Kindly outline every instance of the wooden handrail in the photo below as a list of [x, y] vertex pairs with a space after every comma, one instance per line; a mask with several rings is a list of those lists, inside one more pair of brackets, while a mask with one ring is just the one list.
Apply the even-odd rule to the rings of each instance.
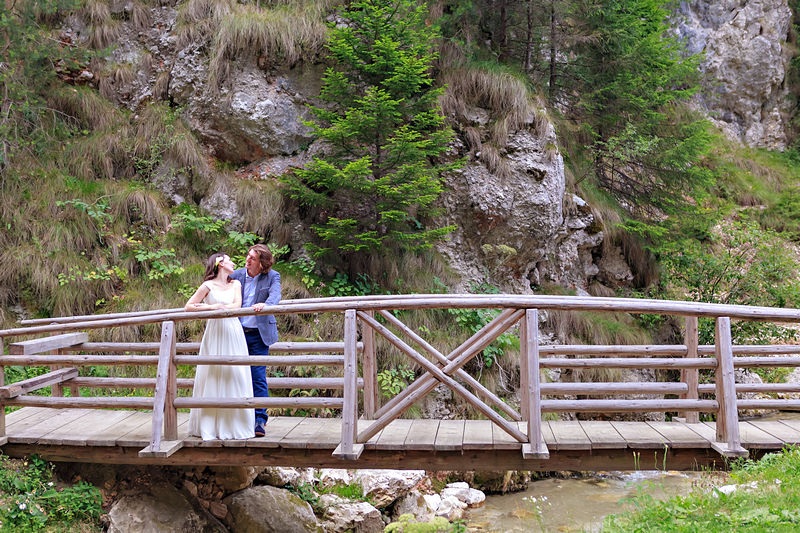
[[[777, 384], [735, 384], [734, 368], [800, 367], [800, 346], [732, 346], [730, 320], [799, 322], [800, 310], [657, 300], [593, 297], [465, 294], [461, 295], [384, 295], [283, 301], [258, 313], [248, 309], [190, 312], [174, 309], [25, 321], [24, 327], [0, 330], [0, 346], [10, 346], [11, 355], [0, 354], [0, 369], [9, 366], [157, 366], [157, 378], [78, 377], [72, 368], [5, 387], [0, 373], [0, 404], [5, 405], [145, 409], [154, 411], [151, 443], [142, 455], [172, 454], [177, 446], [177, 410], [201, 407], [241, 408], [245, 407], [316, 408], [342, 409], [342, 436], [335, 455], [350, 460], [359, 456], [365, 443], [440, 383], [463, 397], [475, 409], [523, 446], [523, 457], [543, 459], [549, 456], [542, 432], [542, 412], [678, 412], [691, 422], [699, 421], [698, 412], [716, 413], [717, 421], [716, 449], [726, 455], [743, 455], [738, 428], [738, 409], [799, 408], [800, 399], [737, 399], [737, 394], [752, 392], [800, 392], [800, 386]], [[270, 356], [197, 356], [199, 343], [175, 342], [175, 324], [181, 321], [263, 314], [285, 315], [295, 313], [341, 313], [345, 319], [341, 342], [281, 342], [270, 346]], [[538, 314], [540, 310], [652, 313], [686, 317], [686, 333], [683, 345], [539, 345]], [[176, 377], [177, 366], [202, 364], [293, 366], [342, 366], [342, 378], [270, 378], [270, 387], [330, 388], [342, 391], [342, 398], [322, 397], [199, 399], [178, 396], [178, 390], [190, 388], [194, 380]], [[502, 400], [462, 368], [500, 335], [519, 325], [521, 349], [521, 413]], [[397, 318], [393, 311], [437, 309], [500, 309], [500, 314], [480, 331], [445, 355]], [[542, 383], [544, 369], [680, 369], [680, 383]], [[401, 393], [380, 406], [377, 383], [379, 367], [376, 338], [398, 349], [424, 372]], [[87, 341], [86, 330], [158, 323], [162, 323], [162, 342], [120, 343]], [[78, 398], [77, 387], [109, 388], [126, 387], [153, 391], [153, 395], [124, 398]], [[715, 345], [697, 346], [697, 320], [700, 316], [716, 320]], [[6, 337], [61, 333], [63, 335], [6, 344]], [[698, 370], [713, 370], [714, 384], [698, 384]], [[363, 390], [363, 416], [367, 424], [359, 429], [358, 390]], [[52, 388], [51, 397], [26, 394], [45, 385]], [[69, 397], [57, 397], [61, 382], [73, 392]], [[0, 413], [0, 443], [4, 437], [4, 413]], [[364, 377], [358, 376], [360, 355]], [[362, 342], [357, 341], [360, 323]]]
[[418, 294], [414, 295], [379, 295], [342, 298], [295, 300], [283, 301], [256, 313], [252, 308], [193, 312], [165, 310], [161, 313], [125, 313], [110, 315], [96, 315], [90, 320], [68, 323], [55, 323], [0, 330], [0, 337], [81, 330], [157, 323], [167, 320], [178, 322], [188, 320], [268, 314], [278, 315], [300, 313], [343, 312], [349, 309], [364, 311], [448, 308], [536, 309], [547, 310], [596, 311], [657, 314], [738, 319], [780, 322], [800, 322], [800, 310], [779, 308], [664, 300], [600, 297], [557, 296], [543, 295], [531, 296], [523, 295]]
[[[124, 388], [155, 389], [156, 378], [98, 377], [77, 377], [69, 380], [69, 384], [73, 386], [105, 389], [110, 388]], [[344, 378], [328, 377], [269, 377], [269, 389], [320, 389], [341, 390], [344, 386]], [[177, 385], [178, 389], [192, 389], [194, 378], [177, 378]], [[360, 389], [364, 388], [363, 378], [359, 378], [356, 386]]]
[[[159, 342], [85, 342], [62, 348], [66, 352], [94, 353], [103, 352], [131, 352], [158, 353], [160, 346]], [[280, 341], [270, 345], [270, 354], [294, 354], [312, 352], [319, 354], [323, 353], [340, 354], [344, 353], [344, 342], [284, 342]], [[175, 351], [180, 354], [198, 354], [200, 342], [177, 342]], [[359, 352], [363, 350], [363, 343], [358, 343], [357, 348]]]

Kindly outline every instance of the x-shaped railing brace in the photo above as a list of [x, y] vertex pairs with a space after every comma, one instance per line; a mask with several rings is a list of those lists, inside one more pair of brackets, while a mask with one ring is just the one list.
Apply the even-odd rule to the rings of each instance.
[[[392, 344], [427, 370], [426, 374], [417, 379], [413, 383], [375, 414], [379, 417], [374, 423], [358, 434], [358, 442], [362, 443], [366, 442], [415, 403], [418, 399], [431, 391], [439, 383], [443, 383], [461, 395], [489, 419], [519, 442], [526, 443], [529, 439], [511, 422], [507, 421], [479, 398], [454, 379], [453, 374], [462, 377], [467, 376], [471, 384], [478, 383], [461, 369], [467, 362], [480, 353], [499, 336], [515, 324], [526, 313], [523, 309], [506, 309], [488, 324], [445, 357], [434, 349], [432, 353], [443, 367], [438, 366], [421, 355], [374, 318], [365, 313], [358, 311], [358, 317], [382, 335]], [[521, 420], [521, 416], [511, 409], [511, 416], [516, 420]], [[479, 390], [486, 394], [488, 390], [481, 386]], [[499, 405], [505, 405], [498, 399]], [[497, 398], [490, 394], [489, 398]]]

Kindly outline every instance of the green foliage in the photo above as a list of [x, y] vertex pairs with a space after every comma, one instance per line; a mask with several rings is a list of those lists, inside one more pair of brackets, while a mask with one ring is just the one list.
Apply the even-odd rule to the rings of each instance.
[[[41, 366], [8, 366], [4, 368], [6, 383], [13, 383], [36, 377], [47, 373], [51, 370], [47, 367]], [[35, 395], [44, 394], [41, 390], [31, 393]]]
[[466, 531], [466, 526], [463, 521], [458, 520], [451, 523], [444, 517], [436, 517], [429, 522], [418, 522], [412, 514], [403, 514], [398, 517], [398, 520], [387, 525], [384, 529], [384, 533], [461, 533]]
[[133, 253], [137, 261], [146, 266], [148, 279], [153, 280], [159, 280], [171, 275], [184, 273], [184, 269], [181, 264], [177, 259], [174, 249], [162, 249], [157, 250], [139, 249]]
[[[671, 219], [656, 225], [638, 223], [637, 230], [653, 243], [650, 247], [661, 263], [661, 282], [652, 295], [656, 297], [714, 303], [783, 307], [793, 307], [800, 303], [800, 282], [795, 275], [797, 264], [781, 236], [773, 231], [764, 229], [743, 214], [733, 221], [719, 222], [720, 210], [704, 210], [699, 208], [686, 216]], [[736, 320], [732, 325], [733, 340], [739, 344], [764, 344], [777, 341], [791, 342], [798, 337], [793, 329], [776, 324]], [[700, 343], [714, 344], [714, 321], [702, 317], [699, 322]]]
[[314, 507], [318, 506], [319, 502], [319, 496], [315, 490], [314, 485], [309, 483], [301, 482], [296, 485], [287, 485], [286, 488], [291, 492]]
[[751, 369], [752, 372], [760, 377], [764, 383], [786, 383], [788, 377], [792, 374], [792, 369], [785, 367], [778, 367], [774, 368], [768, 367], [760, 367]]
[[186, 204], [180, 204], [179, 211], [175, 214], [174, 219], [175, 226], [183, 231], [186, 236], [195, 236], [199, 233], [219, 234], [225, 225], [225, 221], [217, 219], [207, 215], [199, 215], [197, 207]]
[[308, 124], [330, 147], [329, 155], [316, 158], [304, 168], [282, 177], [288, 195], [310, 210], [311, 223], [318, 240], [307, 245], [313, 256], [333, 259], [333, 251], [347, 258], [375, 253], [390, 253], [395, 247], [411, 250], [426, 249], [452, 229], [427, 227], [423, 220], [442, 191], [442, 173], [453, 166], [433, 164], [433, 159], [444, 153], [452, 136], [436, 101], [442, 90], [434, 88], [431, 67], [436, 55], [433, 50], [438, 34], [438, 28], [426, 20], [426, 7], [407, 0], [360, 0], [349, 5], [341, 15], [348, 22], [332, 27], [328, 46], [334, 65], [326, 71], [320, 96], [326, 106], [312, 108], [316, 120]]
[[[499, 315], [499, 311], [491, 309], [448, 309], [448, 313], [455, 318], [456, 323], [471, 334], [476, 333], [497, 316]], [[488, 368], [492, 366], [495, 362], [501, 360], [505, 354], [507, 350], [515, 349], [519, 349], [519, 341], [511, 334], [507, 332], [502, 334], [491, 344], [484, 349], [482, 353], [483, 361], [484, 365]]]
[[394, 368], [391, 368], [380, 371], [377, 375], [377, 379], [380, 391], [385, 398], [391, 398], [397, 395], [409, 385], [415, 379], [415, 373], [406, 365], [402, 364]]
[[759, 213], [759, 220], [764, 226], [786, 235], [787, 238], [795, 242], [800, 242], [800, 188], [793, 187], [786, 190], [781, 191], [775, 202]]
[[588, 38], [574, 40], [569, 48], [574, 57], [565, 68], [564, 76], [571, 81], [560, 96], [570, 101], [569, 119], [585, 132], [584, 145], [591, 145], [591, 158], [597, 184], [631, 209], [638, 207], [649, 213], [654, 206], [660, 210], [671, 209], [684, 202], [686, 194], [702, 194], [711, 182], [711, 174], [697, 163], [708, 150], [710, 139], [707, 123], [681, 110], [680, 102], [685, 102], [698, 88], [698, 57], [685, 55], [677, 38], [671, 36], [666, 21], [670, 13], [668, 0], [590, 0], [575, 3], [570, 15], [580, 21], [580, 33]]
[[[119, 224], [112, 213], [120, 210], [119, 203], [125, 200], [119, 195], [107, 195], [93, 201], [74, 199], [55, 202], [65, 212], [72, 210], [91, 221], [93, 258], [84, 251], [78, 251], [81, 261], [69, 260], [57, 274], [58, 285], [72, 291], [96, 285], [110, 288], [108, 294], [94, 301], [96, 308], [122, 299], [127, 288], [141, 275], [149, 281], [180, 281], [192, 261], [201, 264], [207, 254], [218, 251], [227, 252], [238, 266], [243, 266], [248, 248], [262, 239], [253, 233], [225, 229], [229, 222], [202, 213], [197, 207], [181, 204], [175, 207], [172, 214], [164, 213], [164, 229], [135, 218], [132, 225]], [[194, 277], [191, 284], [175, 284], [174, 295], [188, 298], [196, 288]], [[134, 203], [133, 208], [136, 217], [151, 207]], [[187, 247], [191, 256], [194, 251], [200, 258], [187, 260]], [[120, 234], [123, 229], [129, 232]]]
[[[447, 313], [455, 318], [456, 323], [471, 334], [476, 333], [501, 313], [497, 310], [493, 309], [448, 309]], [[519, 351], [519, 337], [508, 331], [496, 337], [494, 342], [485, 348], [482, 353], [483, 365], [487, 368], [502, 360], [508, 351]], [[473, 288], [476, 292], [491, 294], [500, 292], [496, 287], [488, 285], [480, 285]]]
[[780, 453], [766, 455], [759, 461], [746, 460], [733, 463], [731, 470], [731, 482], [737, 489], [727, 494], [712, 487], [698, 487], [690, 495], [674, 497], [665, 501], [656, 501], [650, 496], [634, 498], [629, 512], [606, 517], [602, 530], [609, 533], [634, 531], [655, 533], [701, 531], [713, 533], [735, 531], [797, 531], [800, 525], [800, 449], [791, 446]]
[[315, 290], [322, 283], [321, 276], [316, 273], [316, 261], [304, 257], [300, 257], [282, 265], [282, 271], [285, 275], [290, 273], [297, 277], [304, 286], [309, 290]]
[[251, 246], [261, 241], [261, 237], [253, 233], [233, 230], [225, 230], [229, 223], [229, 220], [219, 219], [201, 212], [200, 207], [184, 203], [178, 205], [172, 219], [171, 227], [177, 231], [182, 243], [191, 243], [196, 251], [204, 255], [220, 251], [226, 252], [237, 266], [243, 266], [247, 252]]
[[[661, 243], [658, 247], [658, 253], [664, 267], [663, 280], [667, 297], [703, 302], [782, 307], [800, 305], [800, 282], [795, 275], [797, 266], [782, 241], [775, 233], [759, 228], [757, 224], [746, 220], [739, 220], [721, 227], [709, 236], [709, 242], [680, 237]], [[792, 338], [794, 334], [778, 326], [744, 322], [736, 322], [733, 329], [737, 342], [761, 342], [777, 337]], [[701, 322], [701, 334], [702, 342], [713, 340], [713, 324], [706, 320]]]
[[13, 460], [0, 454], [0, 491], [2, 495], [0, 501], [0, 531], [29, 532], [47, 530], [69, 530], [71, 525], [81, 522], [90, 522], [99, 527], [99, 520], [102, 510], [102, 497], [99, 489], [88, 483], [81, 482], [73, 486], [58, 488], [53, 479], [53, 466], [36, 456], [24, 461]]
[[79, 199], [75, 199], [63, 201], [57, 201], [55, 206], [60, 207], [71, 206], [88, 215], [90, 219], [94, 222], [101, 237], [108, 230], [108, 226], [113, 221], [110, 211], [110, 204], [108, 198], [101, 197], [90, 204]]
[[333, 494], [346, 499], [354, 501], [370, 501], [365, 497], [362, 486], [358, 483], [325, 485], [301, 482], [296, 485], [288, 485], [284, 487], [311, 505], [315, 512], [321, 513], [325, 510], [320, 501], [320, 495], [327, 494]]
[[55, 87], [59, 85], [58, 73], [70, 73], [88, 64], [91, 56], [85, 49], [66, 45], [59, 40], [57, 28], [61, 19], [80, 5], [76, 0], [56, 0], [45, 2], [22, 0], [17, 2], [5, 2], [0, 8], [0, 65], [0, 107], [3, 111], [0, 121], [0, 177], [17, 157], [27, 158], [38, 153], [54, 141], [67, 135], [72, 125], [48, 105], [48, 98]]
[[362, 273], [358, 274], [351, 280], [347, 274], [340, 272], [335, 273], [332, 278], [326, 279], [317, 272], [317, 262], [304, 256], [282, 264], [280, 268], [283, 273], [295, 275], [307, 290], [318, 293], [323, 296], [337, 297], [342, 296], [360, 296], [381, 293], [380, 287], [368, 276]]
[[333, 494], [349, 500], [362, 501], [368, 501], [365, 497], [362, 485], [356, 482], [357, 483], [341, 484], [337, 484], [329, 486], [317, 485], [315, 490], [320, 494]]

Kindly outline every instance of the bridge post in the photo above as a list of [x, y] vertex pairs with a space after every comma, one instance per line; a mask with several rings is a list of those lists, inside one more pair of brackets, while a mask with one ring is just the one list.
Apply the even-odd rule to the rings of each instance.
[[[698, 334], [698, 317], [694, 316], [687, 316], [685, 320], [685, 326], [684, 341], [687, 349], [686, 358], [697, 358], [699, 341]], [[699, 399], [698, 388], [699, 381], [698, 374], [698, 369], [681, 369], [681, 380], [687, 385], [688, 389], [687, 393], [682, 395], [684, 399], [695, 400]], [[696, 411], [687, 411], [682, 414], [686, 423], [699, 423], [699, 413]]]
[[[4, 444], [7, 442], [6, 431], [5, 404], [0, 404], [0, 444]], [[0, 364], [0, 387], [5, 385], [5, 366]], [[4, 338], [0, 336], [0, 357], [5, 356], [4, 345]]]
[[344, 402], [342, 416], [342, 433], [341, 442], [333, 452], [334, 456], [344, 459], [358, 459], [364, 449], [364, 444], [355, 444], [357, 439], [358, 397], [357, 379], [358, 375], [357, 366], [358, 359], [357, 350], [357, 333], [356, 310], [350, 309], [345, 311], [344, 322], [344, 388], [343, 392]]
[[[175, 406], [175, 399], [177, 392], [177, 371], [175, 361], [176, 351], [176, 342], [175, 323], [171, 321], [163, 321], [153, 404], [152, 433], [150, 445], [138, 453], [140, 457], [152, 456], [161, 457], [169, 456], [182, 446], [182, 441], [177, 441], [177, 410]], [[168, 446], [162, 446], [162, 441], [170, 441]]]
[[520, 331], [521, 339], [520, 368], [522, 400], [520, 408], [523, 420], [527, 420], [527, 429], [528, 443], [522, 444], [522, 451], [524, 459], [546, 459], [550, 457], [542, 432], [539, 353], [538, 334], [538, 310], [529, 308], [522, 320]]
[[716, 399], [718, 403], [718, 409], [716, 425], [716, 443], [712, 443], [712, 447], [724, 455], [729, 456], [738, 456], [749, 454], [741, 445], [738, 416], [732, 345], [732, 340], [729, 317], [717, 317], [715, 325], [715, 354], [717, 361], [715, 373], [716, 391]]
[[[56, 383], [51, 386], [51, 396], [56, 397], [63, 397], [63, 388], [60, 383]], [[53, 349], [50, 353], [54, 355], [61, 355], [65, 352], [61, 349]], [[62, 368], [62, 365], [49, 365], [50, 371], [54, 371]]]
[[[373, 328], [369, 327], [362, 327], [362, 341], [363, 345], [362, 360], [363, 384], [363, 396], [364, 418], [373, 420], [378, 407], [377, 368], [375, 338], [375, 333]], [[367, 311], [364, 313], [371, 317], [375, 315], [373, 311]]]

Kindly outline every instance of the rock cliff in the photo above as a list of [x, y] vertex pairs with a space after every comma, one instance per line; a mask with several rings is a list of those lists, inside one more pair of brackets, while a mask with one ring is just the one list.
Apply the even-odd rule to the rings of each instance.
[[[603, 261], [602, 235], [586, 202], [566, 192], [564, 166], [555, 131], [540, 108], [517, 131], [509, 131], [505, 145], [496, 147], [506, 170], [500, 173], [488, 168], [479, 156], [468, 151], [466, 139], [457, 140], [454, 148], [468, 158], [467, 165], [447, 177], [443, 221], [459, 228], [439, 249], [462, 279], [456, 290], [468, 290], [473, 283], [488, 282], [508, 292], [527, 292], [546, 282], [583, 290], [598, 279], [630, 279], [626, 266], [618, 261]], [[310, 61], [281, 66], [268, 66], [245, 54], [233, 61], [224, 80], [210, 82], [208, 40], [204, 43], [178, 38], [179, 8], [168, 4], [150, 8], [146, 16], [132, 17], [129, 3], [112, 3], [112, 10], [122, 22], [108, 63], [129, 65], [135, 75], [106, 79], [106, 94], [135, 113], [148, 99], [161, 98], [182, 109], [182, 115], [210, 155], [235, 167], [248, 168], [247, 178], [269, 180], [290, 167], [304, 165], [315, 146], [309, 130], [302, 122], [319, 89], [322, 67]], [[675, 28], [693, 52], [703, 52], [704, 89], [696, 101], [712, 120], [731, 136], [753, 146], [785, 148], [786, 74], [788, 55], [785, 45], [792, 14], [785, 0], [697, 2], [680, 2], [675, 18]], [[157, 184], [175, 202], [191, 197], [219, 216], [236, 220], [239, 213], [232, 187], [217, 185], [198, 195], [181, 175], [163, 177]], [[300, 249], [305, 239], [297, 218], [287, 212], [292, 230], [285, 232], [293, 249]], [[91, 30], [75, 17], [66, 29], [74, 40], [91, 39]], [[456, 124], [479, 129], [486, 126], [479, 117], [470, 124]], [[488, 111], [476, 109], [470, 116], [485, 117]], [[607, 264], [614, 264], [614, 273], [604, 273]]]

